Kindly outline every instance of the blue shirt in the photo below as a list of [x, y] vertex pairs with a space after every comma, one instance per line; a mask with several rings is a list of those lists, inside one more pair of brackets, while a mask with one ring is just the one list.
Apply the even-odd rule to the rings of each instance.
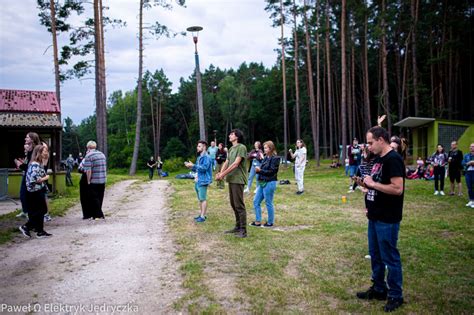
[[192, 168], [192, 171], [197, 172], [197, 180], [198, 186], [204, 186], [208, 185], [212, 183], [212, 161], [210, 157], [207, 153], [204, 153], [197, 158], [196, 162]]
[[218, 147], [217, 146], [211, 147], [213, 146], [209, 147], [207, 151], [211, 159], [215, 160], [217, 151], [218, 149]]

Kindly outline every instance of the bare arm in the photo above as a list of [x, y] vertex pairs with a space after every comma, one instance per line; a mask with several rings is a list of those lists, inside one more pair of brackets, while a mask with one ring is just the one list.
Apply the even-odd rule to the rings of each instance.
[[88, 185], [89, 184], [91, 183], [91, 179], [92, 171], [90, 170], [87, 170], [86, 172]]
[[[222, 171], [221, 170], [220, 177], [223, 178], [228, 174], [238, 167], [242, 160], [242, 157], [238, 156], [234, 162], [227, 168]], [[223, 166], [227, 167], [228, 161], [228, 160], [224, 163], [227, 163]]]
[[391, 195], [400, 195], [402, 194], [404, 190], [403, 185], [403, 178], [401, 177], [393, 177], [389, 180], [391, 180], [390, 184], [384, 184], [373, 181], [372, 177], [368, 176], [366, 176], [363, 181], [366, 187]]

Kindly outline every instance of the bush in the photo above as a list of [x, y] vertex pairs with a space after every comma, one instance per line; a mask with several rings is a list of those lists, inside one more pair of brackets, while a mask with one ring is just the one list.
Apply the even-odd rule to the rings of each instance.
[[163, 170], [167, 172], [187, 171], [187, 170], [184, 166], [184, 162], [185, 160], [181, 157], [176, 157], [178, 158], [174, 158], [168, 159], [163, 161]]

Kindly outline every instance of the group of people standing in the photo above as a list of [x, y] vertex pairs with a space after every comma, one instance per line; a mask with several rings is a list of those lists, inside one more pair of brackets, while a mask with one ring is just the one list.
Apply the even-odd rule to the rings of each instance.
[[[207, 218], [207, 189], [212, 182], [213, 170], [217, 170], [215, 177], [218, 188], [224, 188], [224, 179], [226, 179], [229, 189], [229, 199], [236, 220], [234, 228], [225, 233], [234, 234], [238, 237], [243, 238], [247, 236], [247, 217], [244, 194], [251, 191], [254, 178], [256, 183], [256, 187], [253, 202], [255, 214], [255, 220], [248, 225], [258, 227], [274, 227], [275, 217], [274, 196], [277, 186], [278, 172], [281, 161], [277, 154], [276, 145], [271, 141], [267, 141], [262, 144], [258, 140], [254, 144], [254, 148], [249, 154], [243, 143], [243, 133], [238, 129], [234, 129], [229, 134], [229, 141], [233, 144], [228, 150], [221, 142], [216, 148], [214, 140], [208, 147], [207, 141], [199, 140], [196, 148], [198, 156], [194, 164], [189, 161], [185, 162], [185, 166], [196, 173], [194, 187], [199, 204], [200, 214], [194, 218], [196, 222], [205, 222]], [[304, 192], [303, 178], [307, 160], [307, 151], [304, 143], [301, 139], [296, 142], [297, 151], [288, 150], [291, 157], [295, 159], [295, 176], [298, 186], [298, 196]], [[264, 200], [268, 216], [265, 223], [262, 219], [262, 209], [261, 205]], [[247, 168], [247, 162], [250, 162], [250, 169]]]

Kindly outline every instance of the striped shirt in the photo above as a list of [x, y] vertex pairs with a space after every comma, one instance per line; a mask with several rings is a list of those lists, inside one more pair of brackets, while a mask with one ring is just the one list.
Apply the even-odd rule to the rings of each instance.
[[106, 160], [105, 155], [101, 152], [97, 150], [90, 150], [86, 155], [82, 163], [81, 163], [84, 171], [91, 171], [91, 184], [104, 184], [106, 181]]

